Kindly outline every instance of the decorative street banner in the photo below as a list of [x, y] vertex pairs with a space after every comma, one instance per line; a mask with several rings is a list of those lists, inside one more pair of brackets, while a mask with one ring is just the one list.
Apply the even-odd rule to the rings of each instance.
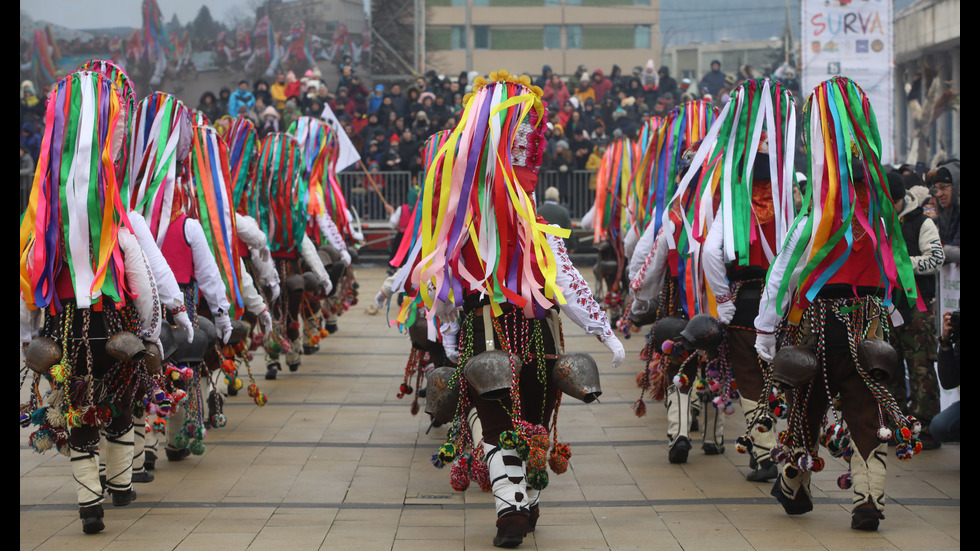
[[838, 75], [850, 78], [864, 90], [875, 113], [882, 145], [881, 160], [882, 164], [892, 164], [894, 160], [893, 109], [893, 0], [801, 0], [802, 26], [801, 52], [802, 70], [802, 92], [805, 97], [823, 81]]

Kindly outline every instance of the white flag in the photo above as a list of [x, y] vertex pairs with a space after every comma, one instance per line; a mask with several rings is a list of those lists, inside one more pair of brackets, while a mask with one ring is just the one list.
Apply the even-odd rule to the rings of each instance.
[[331, 126], [338, 135], [340, 144], [339, 147], [339, 158], [336, 165], [336, 172], [340, 172], [352, 165], [356, 163], [360, 160], [360, 154], [339, 122], [328, 104], [324, 104], [324, 109], [321, 115], [321, 119]]

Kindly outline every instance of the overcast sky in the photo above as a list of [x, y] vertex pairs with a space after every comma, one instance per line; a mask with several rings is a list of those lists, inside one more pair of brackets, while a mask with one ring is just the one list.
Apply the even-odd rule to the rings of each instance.
[[[74, 29], [106, 28], [115, 27], [140, 27], [142, 23], [142, 0], [21, 0], [20, 9], [35, 20], [41, 20]], [[207, 5], [213, 18], [223, 23], [227, 21], [229, 13], [240, 10], [251, 15], [255, 12], [249, 7], [259, 0], [157, 0], [165, 23], [170, 21], [175, 13], [182, 24], [187, 24], [195, 19], [202, 5]]]

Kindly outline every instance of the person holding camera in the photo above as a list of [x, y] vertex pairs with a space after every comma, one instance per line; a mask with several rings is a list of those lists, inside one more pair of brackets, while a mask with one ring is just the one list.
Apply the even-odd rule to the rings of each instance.
[[[946, 311], [943, 316], [942, 333], [939, 343], [938, 356], [938, 376], [943, 389], [952, 390], [960, 385], [960, 311]], [[958, 400], [933, 418], [930, 427], [932, 437], [939, 442], [960, 442], [960, 401]]]
[[895, 291], [893, 301], [904, 322], [892, 328], [889, 340], [900, 356], [899, 368], [888, 389], [906, 415], [913, 415], [922, 425], [920, 436], [923, 450], [933, 450], [942, 445], [932, 437], [929, 427], [932, 418], [940, 412], [940, 395], [939, 384], [933, 364], [936, 360], [936, 331], [932, 303], [935, 297], [936, 277], [945, 260], [944, 250], [936, 224], [923, 211], [915, 194], [906, 190], [904, 179], [896, 172], [888, 172], [886, 177], [914, 273], [917, 289], [926, 309], [921, 311], [906, 299], [903, 292]]

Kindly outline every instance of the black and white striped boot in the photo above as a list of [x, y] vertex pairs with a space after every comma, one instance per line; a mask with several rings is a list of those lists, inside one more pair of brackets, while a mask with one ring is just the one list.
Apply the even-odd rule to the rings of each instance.
[[886, 443], [881, 443], [873, 449], [866, 461], [855, 445], [850, 464], [853, 486], [853, 503], [851, 528], [868, 531], [877, 531], [880, 520], [885, 518], [882, 512], [884, 507], [884, 494], [886, 478], [886, 458], [888, 452]]
[[[765, 432], [760, 432], [754, 427], [749, 427], [752, 443], [752, 447], [750, 451], [750, 467], [752, 471], [746, 475], [746, 480], [754, 482], [765, 482], [776, 478], [779, 473], [778, 466], [771, 460], [771, 451], [776, 443], [776, 430], [775, 425]], [[760, 403], [741, 397], [740, 402], [747, 425], [752, 422]]]
[[126, 429], [117, 432], [106, 428], [106, 447], [104, 451], [106, 466], [106, 487], [115, 506], [126, 506], [135, 499], [136, 495], [132, 485], [132, 474], [134, 454], [134, 431], [130, 417], [130, 423]]
[[510, 548], [521, 544], [525, 535], [530, 531], [529, 518], [529, 509], [524, 462], [515, 450], [507, 450], [483, 442], [484, 460], [488, 468], [497, 515], [497, 534], [493, 541], [494, 546]]
[[667, 409], [667, 427], [669, 444], [668, 457], [670, 463], [679, 464], [686, 463], [688, 454], [692, 447], [690, 439], [691, 407], [691, 398], [690, 394], [681, 393], [676, 385], [671, 384], [667, 389], [664, 402]]
[[152, 473], [146, 470], [145, 447], [148, 429], [146, 421], [147, 418], [145, 414], [140, 417], [134, 417], [134, 449], [132, 467], [132, 483], [148, 483], [153, 481], [155, 477]]
[[[704, 413], [703, 417], [704, 421], [702, 450], [707, 455], [718, 455], [724, 453], [724, 428], [725, 414], [723, 410], [714, 406], [713, 404], [706, 404], [704, 407]], [[700, 401], [698, 398], [693, 401]]]
[[102, 505], [104, 498], [102, 487], [99, 477], [99, 459], [94, 449], [84, 449], [70, 445], [70, 457], [73, 475], [76, 485], [76, 492], [83, 532], [87, 534], [93, 534], [102, 531], [105, 526], [103, 521], [104, 513]]

